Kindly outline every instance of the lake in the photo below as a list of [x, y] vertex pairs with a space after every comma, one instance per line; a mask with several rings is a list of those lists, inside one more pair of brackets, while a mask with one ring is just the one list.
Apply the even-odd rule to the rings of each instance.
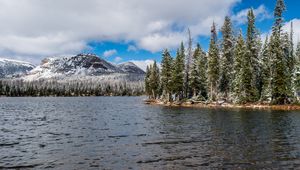
[[57, 98], [51, 97], [33, 98], [29, 97], [19, 98], [5, 98], [0, 98], [0, 169], [18, 168], [23, 169], [42, 169], [46, 168], [53, 169], [205, 169], [216, 168], [241, 169], [248, 168], [252, 169], [267, 168], [277, 169], [300, 168], [300, 111], [272, 111], [250, 110], [220, 109], [172, 108], [160, 106], [145, 105], [142, 101], [145, 97], [75, 97]]

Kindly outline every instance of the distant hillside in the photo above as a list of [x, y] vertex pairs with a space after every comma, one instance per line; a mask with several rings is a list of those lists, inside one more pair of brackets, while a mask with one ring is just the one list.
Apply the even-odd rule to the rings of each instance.
[[43, 60], [41, 64], [34, 69], [29, 72], [27, 76], [24, 77], [24, 79], [29, 80], [44, 79], [55, 78], [59, 79], [72, 78], [82, 78], [86, 76], [101, 76], [111, 74], [132, 74], [143, 75], [146, 73], [134, 64], [130, 62], [126, 63], [123, 63], [119, 65], [115, 65], [95, 55], [91, 54], [80, 54], [75, 56], [57, 57], [50, 57]]
[[24, 71], [17, 77], [9, 78], [4, 75], [4, 79], [0, 79], [0, 95], [9, 96], [95, 96], [114, 95], [118, 96], [129, 95], [140, 95], [144, 94], [144, 82], [145, 72], [133, 63], [131, 62], [124, 63], [117, 65], [111, 63], [95, 55], [89, 54], [81, 54], [73, 56], [51, 57], [42, 60], [41, 64], [33, 69], [33, 65], [19, 63], [19, 69], [26, 66], [30, 67], [30, 71]]
[[0, 78], [7, 78], [18, 77], [24, 74], [25, 74], [31, 70], [35, 68], [35, 66], [34, 65], [27, 62], [20, 61], [8, 59], [0, 58]]

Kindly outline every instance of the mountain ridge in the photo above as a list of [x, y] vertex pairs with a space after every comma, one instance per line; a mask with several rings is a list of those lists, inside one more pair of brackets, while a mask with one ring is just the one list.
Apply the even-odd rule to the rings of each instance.
[[35, 65], [32, 64], [28, 62], [16, 60], [4, 58], [0, 58], [0, 78], [10, 78], [19, 77], [35, 68]]
[[[144, 75], [145, 73], [144, 71], [132, 62], [126, 62], [118, 64], [114, 64], [109, 62], [102, 58], [94, 54], [77, 54], [79, 55], [65, 56], [56, 56], [44, 58], [39, 65], [35, 66], [27, 62], [15, 61], [24, 64], [22, 66], [26, 64], [32, 67], [26, 71], [20, 72], [23, 74], [19, 74], [19, 77], [28, 80], [46, 79], [53, 78], [57, 78], [61, 79], [73, 77], [96, 76], [100, 76], [112, 74], [127, 74], [132, 75], [130, 74]], [[2, 60], [8, 60], [13, 61], [15, 60], [5, 59], [0, 59], [0, 64]], [[8, 76], [4, 76], [1, 78], [5, 78]]]

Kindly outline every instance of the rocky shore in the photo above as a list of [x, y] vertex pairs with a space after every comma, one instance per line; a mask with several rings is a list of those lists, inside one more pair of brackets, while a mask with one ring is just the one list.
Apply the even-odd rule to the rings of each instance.
[[205, 108], [220, 108], [239, 109], [252, 109], [271, 110], [283, 110], [281, 111], [288, 110], [300, 110], [300, 105], [293, 104], [285, 105], [274, 105], [257, 103], [241, 104], [235, 104], [223, 102], [212, 102], [212, 103], [196, 101], [174, 102], [165, 102], [161, 100], [155, 99], [157, 100], [151, 99], [147, 99], [143, 101], [145, 102], [143, 103], [153, 105], [158, 105], [170, 107], [186, 107]]

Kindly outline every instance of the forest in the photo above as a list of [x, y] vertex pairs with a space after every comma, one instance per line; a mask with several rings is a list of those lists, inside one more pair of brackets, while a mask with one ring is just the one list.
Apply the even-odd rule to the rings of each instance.
[[137, 76], [133, 77], [129, 77], [128, 76], [114, 80], [104, 80], [97, 77], [87, 77], [83, 79], [76, 79], [68, 80], [70, 79], [62, 80], [53, 78], [51, 79], [42, 79], [31, 81], [27, 81], [21, 78], [17, 79], [0, 79], [0, 96], [9, 96], [13, 97], [24, 96], [138, 96], [144, 94], [144, 85], [143, 78]]
[[159, 99], [166, 102], [191, 100], [198, 101], [213, 102], [224, 101], [230, 103], [242, 104], [253, 103], [275, 104], [279, 105], [284, 104], [294, 104], [299, 102], [300, 82], [300, 42], [294, 48], [293, 37], [293, 25], [291, 22], [291, 32], [285, 32], [282, 27], [284, 23], [283, 14], [286, 8], [283, 0], [277, 0], [274, 12], [274, 22], [271, 34], [263, 40], [255, 24], [255, 16], [252, 8], [249, 10], [247, 16], [247, 28], [245, 36], [240, 29], [236, 35], [230, 16], [226, 16], [222, 27], [221, 28], [222, 38], [218, 41], [217, 29], [215, 23], [212, 24], [209, 48], [207, 54], [198, 43], [194, 49], [190, 31], [186, 49], [183, 42], [177, 50], [176, 56], [172, 57], [168, 49], [164, 50], [160, 67], [155, 63], [147, 68], [145, 80], [145, 91], [150, 99]]

